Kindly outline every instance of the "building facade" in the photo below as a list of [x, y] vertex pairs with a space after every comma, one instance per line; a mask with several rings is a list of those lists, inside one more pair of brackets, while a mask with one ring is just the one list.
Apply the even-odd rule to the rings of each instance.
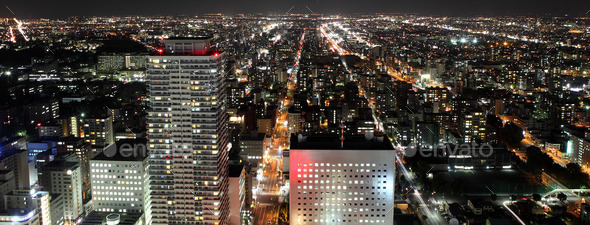
[[77, 220], [81, 216], [84, 211], [83, 209], [82, 188], [82, 177], [80, 163], [57, 160], [44, 165], [41, 169], [43, 174], [40, 178], [44, 190], [52, 194], [62, 194], [64, 210], [64, 220], [67, 222], [72, 222]]
[[302, 137], [293, 139], [289, 153], [290, 177], [290, 194], [289, 199], [290, 225], [311, 224], [393, 224], [394, 180], [394, 166], [395, 151], [388, 140], [364, 140], [364, 138], [346, 137], [343, 142], [338, 141], [338, 137]]
[[97, 149], [101, 150], [114, 142], [113, 121], [113, 117], [104, 115], [105, 116], [97, 116], [86, 118], [84, 119], [83, 132], [83, 138], [85, 138], [86, 142], [90, 143], [93, 149]]
[[212, 52], [209, 46], [210, 38], [174, 38], [164, 40], [165, 48], [157, 55], [148, 56], [147, 76], [150, 104], [148, 112], [148, 142], [152, 197], [152, 224], [226, 224], [228, 220], [228, 153], [230, 148], [228, 138], [228, 116], [226, 112], [226, 90], [223, 60], [223, 53]]
[[[146, 154], [135, 154], [132, 152], [126, 153], [117, 150], [114, 155], [104, 153], [109, 151], [105, 150], [106, 151], [96, 156], [90, 161], [93, 205], [93, 210], [101, 212], [126, 213], [141, 213], [144, 217], [145, 224], [150, 224], [151, 215], [148, 164], [148, 159]], [[113, 145], [120, 147], [129, 142], [120, 141]]]
[[4, 202], [7, 209], [35, 209], [38, 216], [40, 220], [39, 223], [41, 225], [52, 225], [51, 213], [50, 206], [50, 200], [51, 198], [48, 192], [34, 190], [14, 190], [6, 195], [4, 197]]

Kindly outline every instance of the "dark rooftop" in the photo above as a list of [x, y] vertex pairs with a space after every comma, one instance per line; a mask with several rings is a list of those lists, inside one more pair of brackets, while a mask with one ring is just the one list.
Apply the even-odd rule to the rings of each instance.
[[244, 165], [245, 164], [232, 164], [230, 165], [229, 166], [229, 177], [239, 177], [243, 169]]
[[120, 220], [119, 225], [132, 225], [136, 224], [137, 221], [141, 219], [143, 213], [119, 213], [103, 212], [93, 211], [81, 221], [80, 225], [95, 225], [93, 224], [100, 225], [105, 224], [106, 218], [109, 215], [114, 214], [112, 215], [117, 214], [120, 216]]
[[143, 138], [137, 139], [122, 139], [113, 144], [109, 145], [104, 151], [92, 158], [92, 160], [100, 160], [123, 161], [144, 161], [147, 157], [147, 139]]
[[43, 166], [42, 168], [51, 168], [54, 170], [66, 170], [78, 167], [78, 164], [80, 163], [61, 160], [55, 160], [53, 161], [48, 163]]
[[170, 37], [164, 40], [164, 41], [167, 40], [209, 40], [213, 38], [214, 37], [208, 36], [201, 36], [199, 37]]
[[344, 135], [344, 141], [343, 148], [341, 148], [340, 135], [325, 134], [321, 134], [306, 136], [300, 135], [302, 136], [301, 141], [298, 135], [292, 134], [291, 137], [291, 144], [290, 149], [322, 149], [331, 150], [335, 149], [352, 150], [394, 150], [393, 146], [387, 137], [381, 134], [375, 134], [373, 138], [369, 140], [363, 135]]
[[266, 135], [265, 133], [256, 133], [258, 134], [249, 135], [251, 134], [242, 135], [240, 136], [240, 140], [255, 140], [260, 141], [264, 140], [264, 139]]

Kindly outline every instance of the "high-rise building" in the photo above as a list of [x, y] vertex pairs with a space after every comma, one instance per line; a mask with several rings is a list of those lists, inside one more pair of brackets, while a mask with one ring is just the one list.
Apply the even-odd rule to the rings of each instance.
[[105, 147], [113, 143], [114, 142], [113, 121], [113, 117], [109, 115], [103, 115], [101, 116], [91, 116], [87, 118], [84, 118], [83, 133], [83, 138], [85, 138], [86, 142], [89, 142], [94, 150], [101, 151]]
[[79, 117], [75, 115], [73, 116], [62, 116], [59, 120], [58, 122], [62, 125], [62, 129], [63, 133], [62, 136], [72, 136], [79, 137], [80, 133], [79, 122]]
[[50, 207], [51, 219], [52, 225], [62, 225], [65, 223], [64, 218], [64, 207], [63, 194], [51, 194], [50, 203]]
[[147, 112], [148, 124], [150, 174], [152, 197], [152, 224], [228, 224], [228, 152], [230, 148], [228, 138], [228, 116], [226, 112], [226, 90], [223, 60], [223, 53], [212, 51], [209, 46], [211, 38], [172, 38], [164, 40], [165, 48], [156, 55], [148, 56], [147, 76], [150, 104], [150, 108]]
[[248, 192], [251, 191], [251, 187], [247, 185], [249, 182], [247, 181], [250, 177], [247, 171], [246, 165], [242, 164], [232, 164], [229, 168], [229, 194], [231, 201], [230, 200], [229, 217], [229, 225], [242, 225], [244, 222], [244, 217], [249, 216], [249, 207], [250, 199], [246, 199], [249, 197]]
[[486, 114], [482, 110], [476, 109], [471, 109], [466, 111], [462, 112], [460, 131], [461, 129], [461, 135], [464, 143], [481, 142], [486, 142]]
[[28, 150], [12, 149], [11, 150], [1, 151], [0, 160], [0, 170], [10, 170], [14, 172], [15, 188], [30, 188], [30, 182], [28, 160]]
[[438, 113], [438, 111], [450, 111], [451, 109], [450, 107], [451, 105], [449, 100], [451, 96], [451, 94], [449, 90], [445, 88], [437, 87], [428, 87], [425, 91], [425, 101], [428, 102], [433, 103], [435, 109], [434, 113]]
[[24, 108], [25, 116], [28, 120], [27, 122], [33, 123], [38, 122], [44, 122], [55, 119], [59, 118], [59, 100], [54, 99], [47, 101], [37, 101], [23, 106]]
[[288, 158], [289, 162], [290, 184], [289, 206], [290, 224], [294, 225], [309, 224], [393, 224], [393, 214], [395, 165], [394, 164], [395, 152], [391, 143], [384, 135], [369, 135], [362, 135], [338, 137], [338, 135], [292, 136]]
[[61, 124], [43, 124], [39, 126], [37, 126], [39, 137], [50, 136], [62, 136], [63, 132], [63, 129]]
[[144, 151], [139, 152], [135, 150], [145, 150], [145, 138], [138, 140], [121, 140], [112, 145], [114, 151], [110, 151], [111, 145], [103, 152], [91, 159], [90, 164], [92, 188], [93, 210], [101, 212], [130, 213], [141, 213], [144, 217], [145, 224], [150, 224], [150, 200], [149, 187], [148, 158]]
[[0, 211], [0, 224], [23, 225], [40, 225], [39, 214], [34, 208], [28, 208], [26, 209], [13, 209]]
[[76, 157], [72, 157], [71, 161], [80, 162], [80, 166], [82, 179], [82, 193], [84, 201], [90, 200], [90, 190], [91, 186], [90, 181], [90, 177], [89, 160], [93, 157], [93, 153], [91, 149], [90, 144], [85, 142], [84, 139], [77, 137], [70, 136], [60, 138], [56, 145], [56, 149], [58, 154], [71, 153], [75, 153]]
[[64, 220], [70, 222], [74, 222], [82, 215], [83, 211], [82, 186], [82, 179], [80, 163], [61, 160], [56, 160], [44, 165], [41, 169], [43, 176], [39, 176], [43, 189], [52, 194], [62, 194], [64, 204]]

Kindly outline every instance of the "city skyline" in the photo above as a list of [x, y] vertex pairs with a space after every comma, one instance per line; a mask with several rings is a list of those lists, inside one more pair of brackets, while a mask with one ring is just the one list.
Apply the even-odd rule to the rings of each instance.
[[[558, 11], [575, 4], [525, 1], [473, 3], [458, 2], [334, 2], [317, 0], [306, 2], [255, 2], [237, 11], [285, 8], [271, 13], [218, 13], [209, 8], [236, 9], [239, 5], [228, 2], [195, 2], [205, 14], [196, 12], [190, 2], [98, 3], [79, 11], [74, 4], [57, 11], [50, 11], [68, 2], [43, 7], [50, 13], [63, 15], [65, 19], [22, 18], [7, 5], [13, 17], [0, 19], [0, 224], [23, 225], [299, 225], [447, 225], [470, 224], [507, 225], [590, 225], [590, 88], [590, 17], [545, 14], [540, 11]], [[92, 14], [110, 3], [108, 13], [142, 14], [146, 16], [97, 16], [67, 17], [64, 11]], [[365, 10], [388, 10], [388, 4], [414, 11], [436, 9], [436, 13], [361, 13]], [[191, 16], [151, 16], [147, 8], [174, 13], [193, 10]], [[512, 11], [524, 7], [542, 16], [516, 16]], [[495, 14], [490, 16], [468, 16], [479, 10]], [[455, 16], [434, 15], [445, 11]]]
[[[0, 17], [16, 17], [20, 19], [39, 18], [65, 18], [73, 16], [119, 16], [138, 15], [149, 16], [160, 15], [165, 16], [194, 15], [212, 13], [221, 13], [232, 16], [244, 13], [281, 14], [348, 14], [387, 13], [412, 13], [423, 16], [539, 16], [588, 16], [590, 5], [579, 0], [551, 1], [542, 1], [524, 0], [510, 1], [506, 0], [496, 1], [483, 1], [477, 2], [466, 0], [451, 0], [439, 1], [431, 0], [405, 1], [399, 0], [395, 1], [375, 0], [364, 1], [346, 0], [314, 0], [296, 1], [292, 0], [282, 1], [261, 0], [255, 1], [244, 1], [232, 0], [220, 2], [208, 2], [207, 4], [197, 1], [180, 0], [170, 4], [164, 4], [157, 7], [150, 7], [155, 2], [137, 1], [127, 1], [123, 2], [110, 0], [98, 2], [93, 4], [79, 4], [72, 0], [66, 0], [53, 3], [22, 1], [5, 3], [5, 10], [0, 10]], [[173, 5], [182, 5], [186, 7], [177, 7]]]

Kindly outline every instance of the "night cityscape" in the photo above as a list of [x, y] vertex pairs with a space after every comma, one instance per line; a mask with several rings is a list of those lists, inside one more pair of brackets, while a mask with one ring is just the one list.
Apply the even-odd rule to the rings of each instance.
[[6, 2], [0, 13], [0, 225], [392, 225], [590, 225], [590, 154], [590, 3], [567, 0], [559, 2], [518, 0], [514, 1], [480, 2], [462, 0], [399, 2], [332, 0], [272, 2], [267, 0], [240, 2], [234, 0], [211, 2], [178, 0], [169, 2], [106, 1], [94, 4], [67, 0], [59, 2]]

